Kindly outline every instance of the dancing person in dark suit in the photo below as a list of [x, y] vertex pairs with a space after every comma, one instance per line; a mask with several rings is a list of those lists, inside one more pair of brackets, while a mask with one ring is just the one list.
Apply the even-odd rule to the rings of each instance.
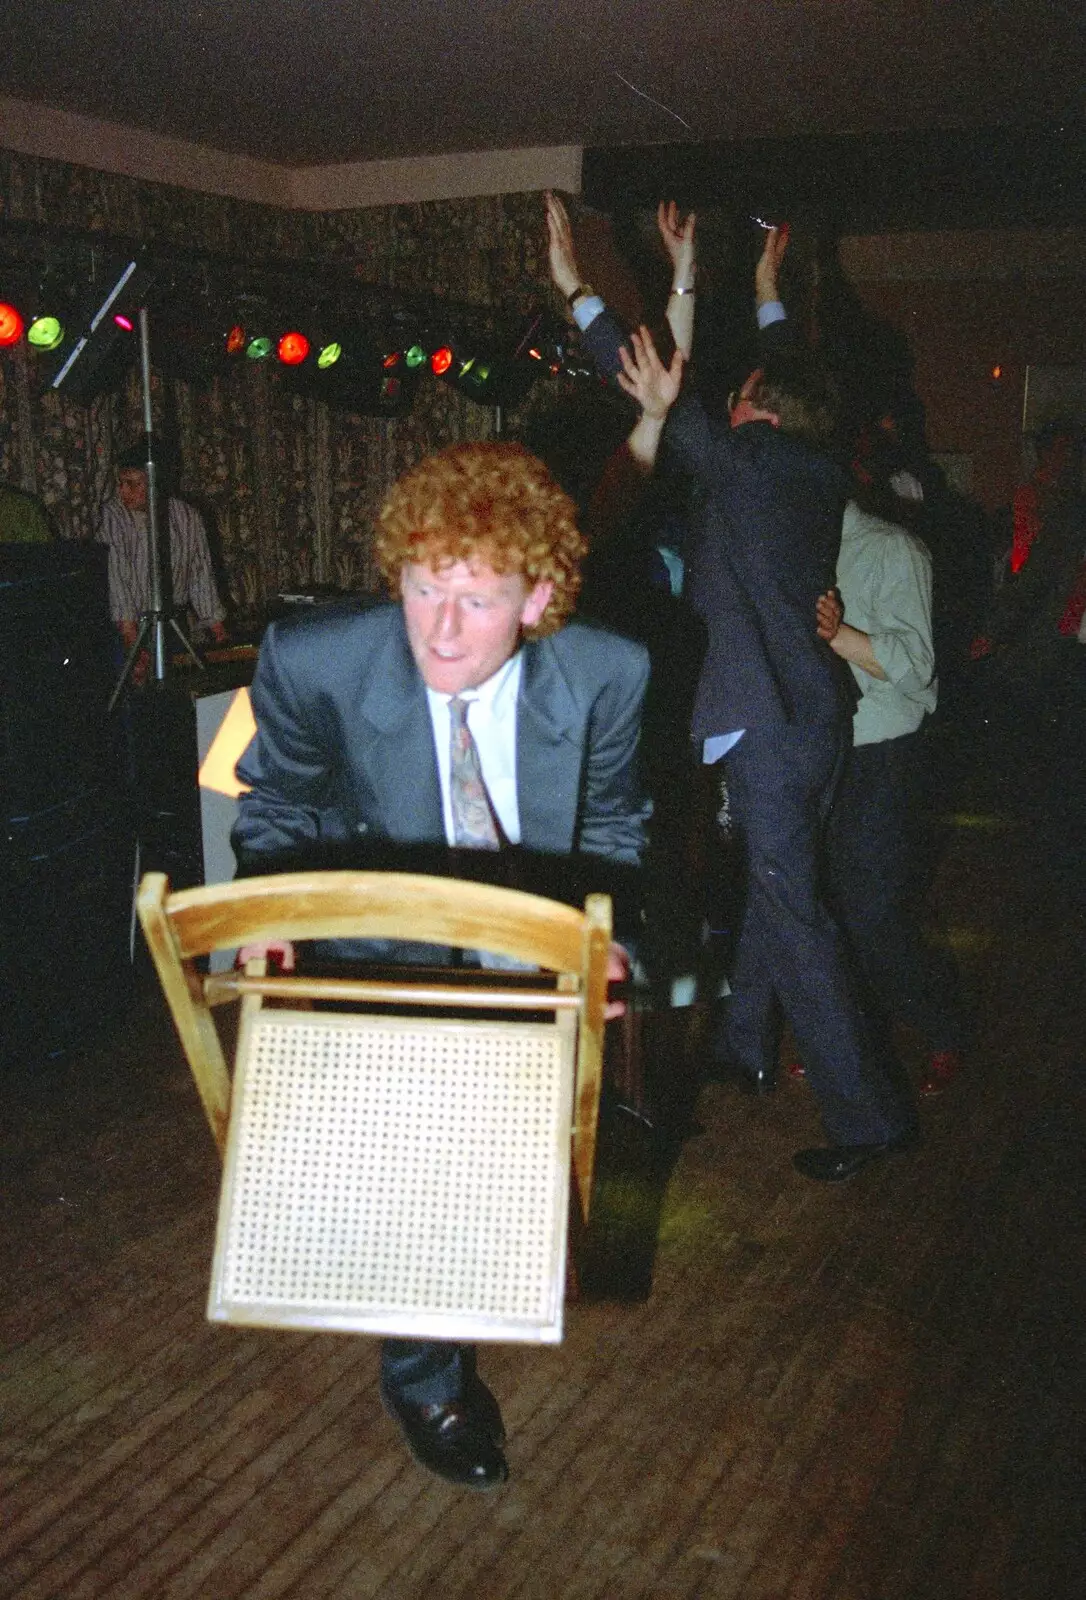
[[[579, 323], [588, 352], [641, 405], [640, 459], [650, 465], [663, 439], [669, 462], [690, 473], [701, 490], [702, 509], [687, 538], [685, 594], [706, 626], [708, 643], [693, 714], [693, 735], [706, 763], [723, 759], [733, 815], [745, 855], [746, 890], [722, 1045], [756, 1089], [774, 1085], [782, 1010], [803, 1053], [830, 1143], [795, 1155], [797, 1169], [815, 1181], [844, 1181], [878, 1158], [916, 1142], [915, 1118], [857, 1004], [838, 933], [819, 891], [822, 833], [849, 741], [853, 698], [844, 667], [812, 626], [819, 596], [834, 586], [846, 489], [844, 478], [825, 451], [833, 425], [833, 388], [819, 364], [802, 348], [780, 348], [780, 336], [734, 398], [726, 421], [711, 420], [683, 377], [693, 300], [692, 252], [679, 248], [670, 216], [661, 211], [661, 232], [675, 271], [672, 299], [680, 301], [682, 321], [668, 310], [679, 353], [665, 369], [645, 328], [628, 345], [617, 322], [582, 283], [564, 213], [551, 196], [548, 205], [552, 275]], [[778, 254], [781, 240], [773, 230], [765, 251]]]
[[[511, 442], [458, 445], [424, 461], [395, 484], [379, 516], [377, 557], [395, 602], [374, 607], [350, 603], [272, 625], [264, 639], [251, 693], [257, 732], [237, 771], [247, 785], [232, 838], [241, 872], [279, 871], [363, 844], [367, 853], [439, 846], [530, 854], [537, 872], [564, 883], [573, 857], [579, 893], [610, 888], [614, 869], [634, 870], [641, 859], [648, 811], [639, 780], [640, 719], [649, 668], [643, 647], [571, 618], [585, 548], [571, 503], [535, 456]], [[488, 1489], [507, 1477], [498, 1404], [475, 1374], [473, 1351], [455, 1344], [387, 1339], [382, 1345], [382, 1394], [418, 1460], [452, 1482]], [[626, 955], [614, 946], [610, 976], [626, 976]], [[475, 790], [465, 801], [465, 750]]]

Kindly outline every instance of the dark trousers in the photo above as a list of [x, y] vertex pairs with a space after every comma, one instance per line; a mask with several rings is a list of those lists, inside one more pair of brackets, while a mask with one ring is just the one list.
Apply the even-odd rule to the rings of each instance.
[[847, 747], [847, 731], [831, 727], [750, 729], [724, 759], [730, 804], [744, 860], [745, 890], [725, 1031], [728, 1055], [745, 1071], [773, 1072], [778, 1064], [780, 1010], [790, 1022], [831, 1143], [876, 1143], [903, 1133], [912, 1125], [913, 1115], [894, 1079], [894, 1063], [877, 1041], [862, 1014], [837, 928], [821, 897], [820, 870], [823, 831]]
[[864, 985], [866, 1010], [886, 1029], [893, 1019], [915, 1028], [932, 1051], [959, 1050], [967, 1043], [956, 971], [948, 953], [927, 946], [920, 927], [919, 902], [923, 876], [921, 846], [925, 808], [923, 793], [923, 743], [919, 733], [855, 747], [849, 753], [829, 818], [827, 848], [831, 902], [843, 928]]
[[467, 1380], [474, 1371], [474, 1347], [441, 1341], [396, 1339], [382, 1340], [380, 1364], [382, 1389], [396, 1399], [417, 1405], [447, 1404], [462, 1397]]

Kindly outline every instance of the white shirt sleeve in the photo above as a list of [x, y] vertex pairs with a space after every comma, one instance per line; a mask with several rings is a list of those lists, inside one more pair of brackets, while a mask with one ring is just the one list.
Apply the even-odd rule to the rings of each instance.
[[589, 295], [580, 300], [571, 308], [574, 321], [579, 329], [583, 331], [602, 313], [605, 308], [603, 299], [597, 295]]

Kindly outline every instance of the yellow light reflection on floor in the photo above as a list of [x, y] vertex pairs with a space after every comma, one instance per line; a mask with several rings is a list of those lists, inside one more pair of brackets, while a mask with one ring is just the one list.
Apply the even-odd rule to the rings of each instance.
[[927, 938], [932, 945], [949, 949], [955, 952], [981, 952], [990, 949], [996, 940], [994, 934], [986, 929], [960, 926], [931, 930]]
[[241, 783], [235, 771], [237, 761], [244, 752], [256, 731], [248, 690], [241, 687], [236, 693], [199, 770], [199, 786], [233, 798], [248, 791], [248, 786]]
[[1003, 831], [1014, 827], [1014, 819], [1003, 815], [978, 813], [959, 812], [947, 815], [942, 819], [945, 825], [981, 831]]

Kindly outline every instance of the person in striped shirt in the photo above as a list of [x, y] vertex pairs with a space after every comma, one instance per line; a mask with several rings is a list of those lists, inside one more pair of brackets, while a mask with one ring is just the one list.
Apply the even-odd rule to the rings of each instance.
[[[117, 494], [103, 504], [97, 540], [108, 547], [108, 575], [111, 616], [129, 649], [136, 640], [141, 616], [151, 608], [152, 594], [148, 507], [148, 484], [145, 446], [139, 444], [120, 456], [117, 466]], [[206, 530], [198, 510], [172, 495], [168, 498], [166, 522], [169, 538], [173, 607], [188, 608], [216, 643], [225, 642], [224, 612], [213, 573]]]

